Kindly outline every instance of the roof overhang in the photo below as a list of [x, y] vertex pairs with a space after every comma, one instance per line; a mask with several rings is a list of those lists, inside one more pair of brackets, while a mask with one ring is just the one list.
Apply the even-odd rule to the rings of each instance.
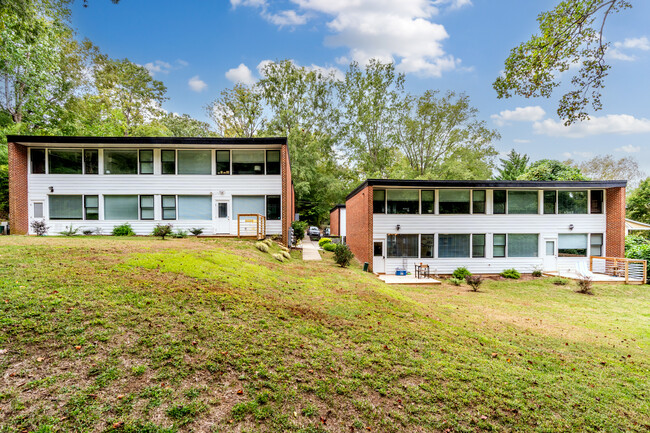
[[7, 135], [7, 141], [31, 147], [84, 147], [91, 146], [123, 148], [136, 146], [167, 147], [182, 147], [221, 146], [226, 147], [230, 146], [263, 147], [287, 145], [287, 137], [235, 138], [209, 137], [92, 137], [70, 136], [35, 136]]

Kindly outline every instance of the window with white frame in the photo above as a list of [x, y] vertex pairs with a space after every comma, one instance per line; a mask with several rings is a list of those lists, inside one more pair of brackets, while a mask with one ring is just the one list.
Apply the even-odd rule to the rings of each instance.
[[590, 237], [590, 255], [593, 256], [599, 256], [599, 257], [603, 255], [602, 253], [603, 241], [604, 237], [603, 234], [591, 234]]
[[138, 150], [114, 149], [104, 149], [104, 173], [112, 175], [138, 174]]
[[537, 214], [539, 207], [538, 191], [529, 191], [509, 190], [507, 200], [508, 214]]
[[419, 214], [419, 190], [415, 189], [391, 189], [386, 191], [387, 197], [387, 214]]
[[83, 154], [82, 149], [48, 149], [48, 174], [83, 174]]
[[439, 210], [439, 214], [470, 214], [470, 190], [446, 189], [442, 189], [438, 191]]
[[74, 219], [79, 220], [83, 219], [83, 195], [48, 195], [49, 219], [56, 220], [62, 219], [65, 220], [72, 220]]
[[208, 195], [178, 195], [178, 220], [212, 220], [212, 197]]

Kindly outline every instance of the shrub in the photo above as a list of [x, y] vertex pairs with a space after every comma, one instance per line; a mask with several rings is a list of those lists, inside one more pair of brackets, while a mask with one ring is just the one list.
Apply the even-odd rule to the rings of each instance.
[[532, 276], [535, 277], [542, 277], [542, 270], [540, 267], [536, 266], [535, 266], [532, 272]]
[[[351, 251], [347, 245], [339, 244], [335, 245], [334, 254], [334, 258], [335, 262], [342, 267], [348, 267], [354, 257], [354, 255]], [[330, 244], [333, 245], [335, 244]]]
[[269, 247], [273, 246], [274, 243], [273, 242], [270, 238], [267, 238], [262, 241], [262, 242], [266, 244]]
[[468, 276], [472, 275], [470, 271], [465, 267], [460, 267], [456, 269], [453, 272], [452, 276], [457, 279], [463, 280], [464, 279]]
[[269, 250], [269, 246], [262, 242], [256, 242], [255, 247], [262, 252], [267, 253]]
[[549, 280], [552, 284], [560, 286], [561, 285], [567, 285], [569, 281], [568, 279], [560, 277], [554, 277], [550, 279]]
[[331, 243], [333, 239], [325, 237], [323, 238], [321, 238], [318, 243], [319, 246], [322, 247], [327, 243]]
[[88, 236], [93, 235], [95, 231], [93, 230], [95, 229], [84, 229], [82, 232], [83, 235]]
[[337, 246], [337, 245], [330, 242], [326, 243], [321, 247], [326, 251], [333, 252], [336, 250]]
[[281, 245], [280, 244], [280, 249], [283, 251], [290, 252], [290, 249], [285, 246]]
[[172, 233], [172, 224], [157, 224], [154, 228], [151, 235], [160, 237], [164, 240], [165, 236], [171, 235]]
[[125, 223], [125, 224], [114, 226], [112, 233], [113, 236], [134, 236], [135, 234], [130, 224], [129, 223]]
[[592, 290], [592, 286], [593, 282], [591, 277], [584, 277], [578, 280], [578, 288], [577, 292], [579, 293], [591, 295], [593, 294]]
[[198, 236], [202, 234], [204, 230], [203, 228], [191, 228], [190, 231], [194, 236]]
[[294, 232], [294, 236], [295, 236], [297, 240], [301, 240], [304, 238], [308, 225], [308, 223], [304, 221], [293, 221], [291, 227], [293, 228]]
[[516, 269], [512, 268], [511, 269], [507, 269], [500, 273], [500, 276], [505, 278], [514, 279], [518, 279], [522, 276], [521, 275]]
[[647, 260], [648, 268], [648, 278], [650, 278], [650, 243], [646, 240], [638, 236], [627, 236], [626, 239], [625, 258]]
[[477, 275], [470, 275], [465, 277], [465, 280], [470, 287], [471, 287], [473, 291], [478, 292], [481, 285], [483, 281], [481, 276]]
[[460, 286], [464, 280], [456, 278], [452, 277], [447, 280], [450, 284], [457, 286]]
[[65, 230], [61, 231], [60, 234], [64, 236], [73, 236], [77, 235], [77, 234], [80, 229], [79, 227], [75, 228], [74, 228], [72, 224], [70, 226], [66, 226]]
[[280, 254], [287, 259], [291, 259], [291, 257], [290, 253], [286, 251], [282, 251]]
[[282, 254], [277, 253], [275, 254], [273, 254], [272, 257], [281, 262], [285, 261], [284, 260], [284, 256], [280, 255]]
[[188, 234], [187, 230], [177, 229], [175, 233], [174, 231], [171, 235], [172, 237], [177, 238], [187, 238]]
[[38, 236], [43, 236], [48, 233], [49, 228], [46, 224], [44, 220], [33, 220], [30, 225], [32, 229], [36, 234]]

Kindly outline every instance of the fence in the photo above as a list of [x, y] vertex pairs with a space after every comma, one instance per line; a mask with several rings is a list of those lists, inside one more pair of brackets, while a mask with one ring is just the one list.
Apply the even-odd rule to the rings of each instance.
[[605, 257], [598, 257], [592, 256], [590, 259], [590, 270], [595, 273], [603, 274], [621, 278], [625, 278], [625, 284], [644, 284], [647, 280], [647, 261], [634, 259]]
[[259, 239], [264, 239], [266, 236], [266, 217], [259, 214], [237, 214], [237, 237], [247, 237]]

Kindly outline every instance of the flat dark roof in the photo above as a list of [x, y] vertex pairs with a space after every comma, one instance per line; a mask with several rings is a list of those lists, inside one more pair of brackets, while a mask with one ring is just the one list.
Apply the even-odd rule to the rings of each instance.
[[625, 187], [628, 181], [624, 180], [607, 180], [585, 181], [513, 181], [491, 180], [412, 180], [390, 179], [367, 179], [353, 190], [346, 198], [346, 200], [351, 198], [367, 186], [400, 187], [427, 188], [486, 188], [490, 189], [509, 188], [602, 188]]
[[344, 204], [339, 204], [335, 205], [332, 209], [331, 207], [330, 213], [337, 209], [344, 208], [347, 206]]
[[69, 136], [39, 136], [17, 135], [7, 135], [7, 141], [22, 144], [36, 144], [40, 143], [65, 144], [150, 144], [195, 144], [199, 145], [222, 144], [244, 145], [249, 144], [274, 144], [287, 145], [287, 137], [234, 138], [212, 137], [125, 137]]

